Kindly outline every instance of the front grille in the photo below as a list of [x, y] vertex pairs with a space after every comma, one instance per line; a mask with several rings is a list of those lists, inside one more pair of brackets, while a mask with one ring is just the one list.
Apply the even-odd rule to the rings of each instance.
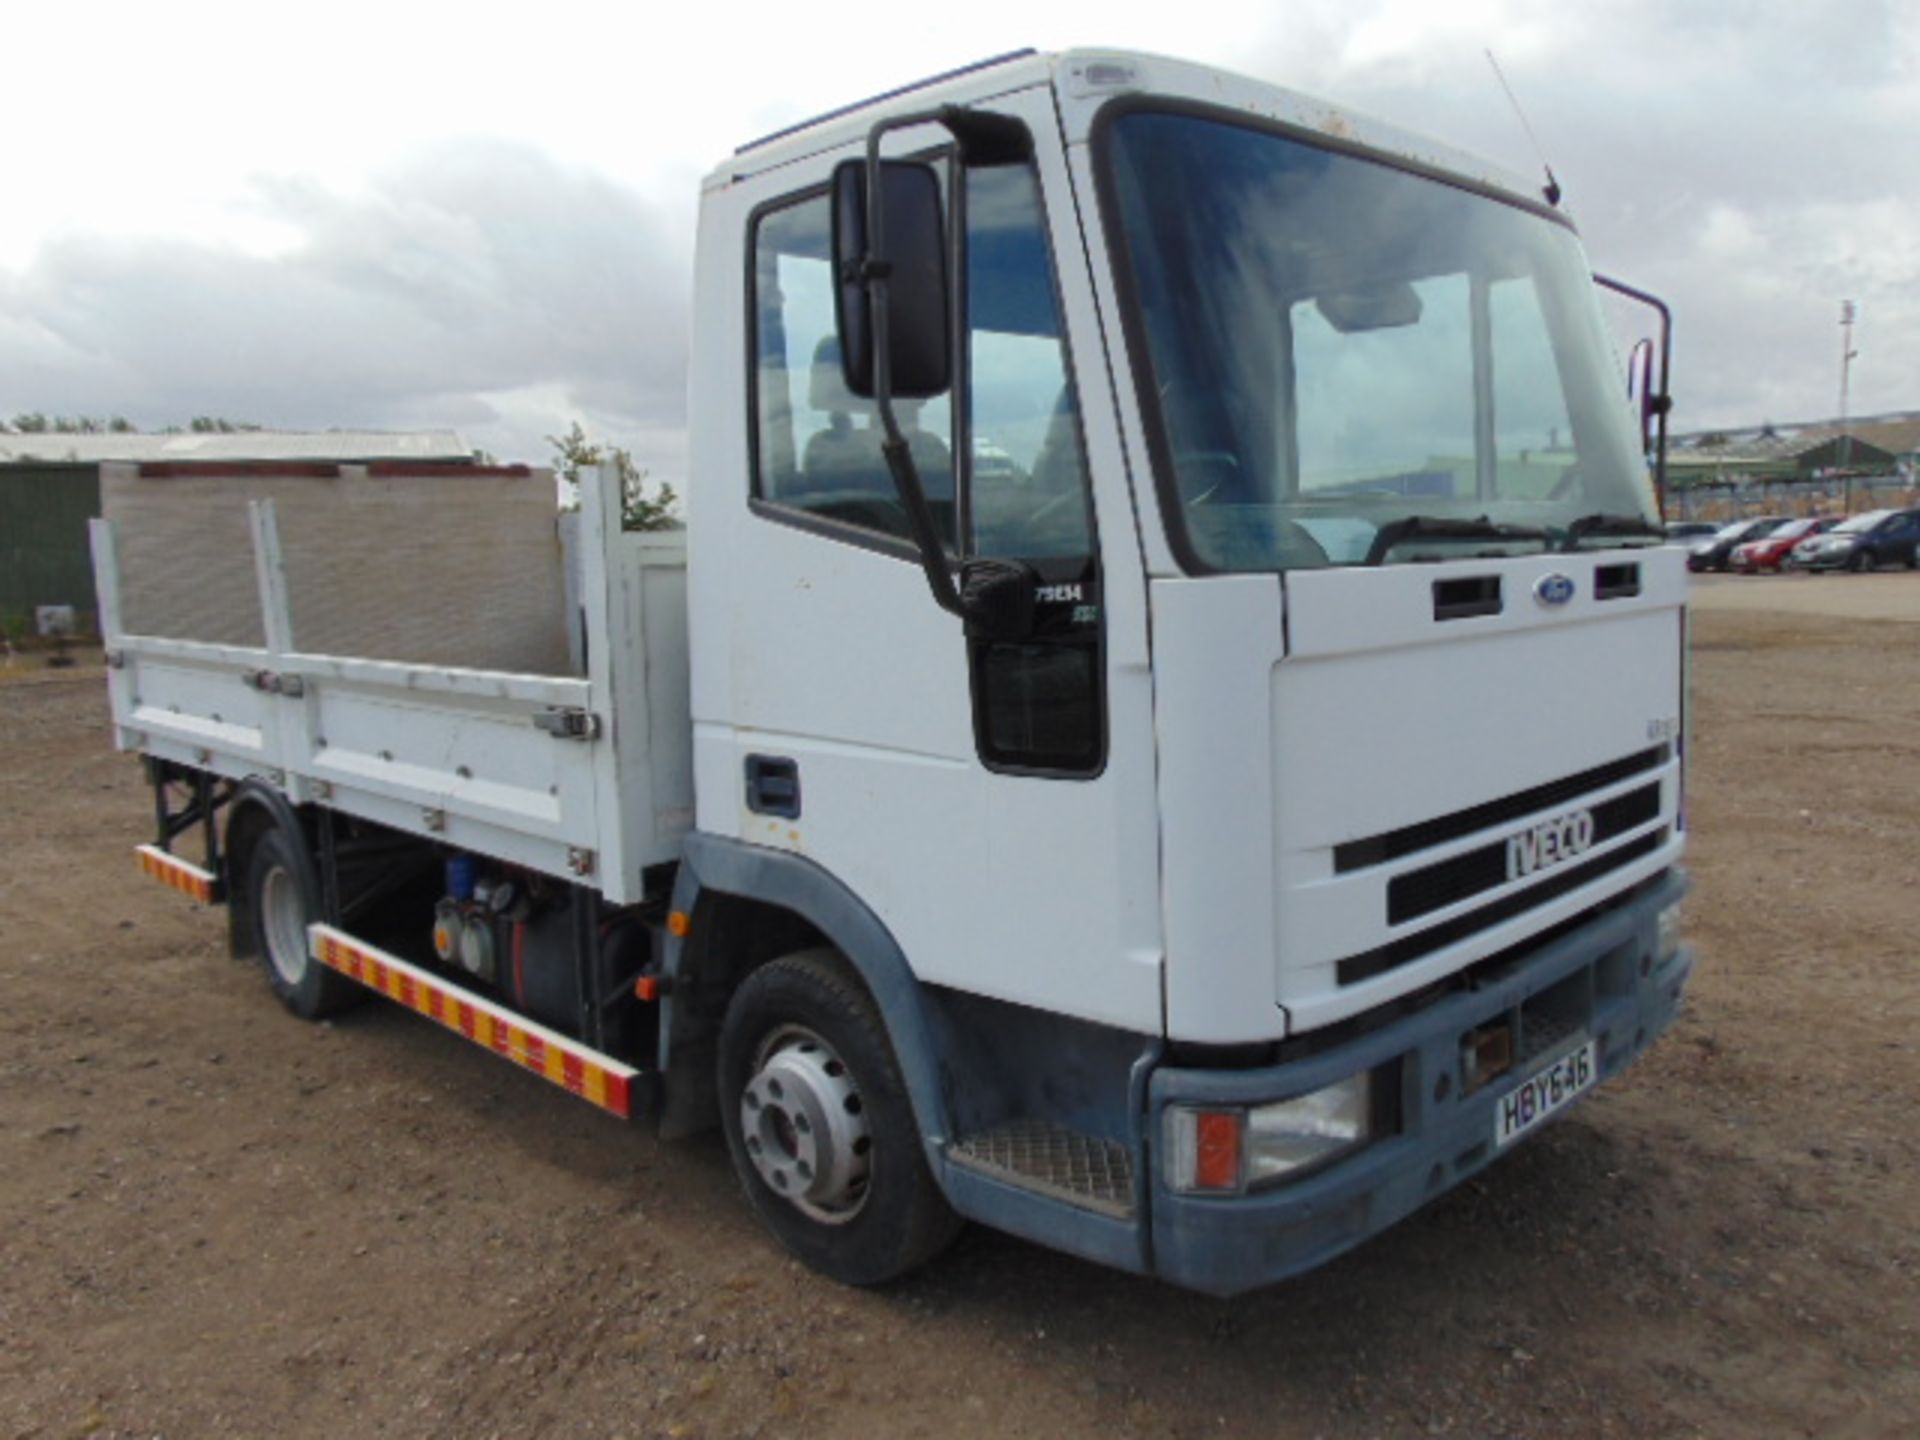
[[1336, 845], [1333, 852], [1335, 873], [1345, 873], [1404, 857], [1510, 820], [1515, 820], [1549, 809], [1665, 764], [1671, 756], [1671, 746], [1661, 744], [1594, 768], [1520, 792], [1408, 826]]
[[1492, 903], [1371, 950], [1338, 960], [1335, 973], [1340, 986], [1355, 984], [1411, 962], [1558, 897], [1658, 850], [1668, 840], [1668, 828], [1663, 826], [1595, 858], [1550, 872], [1549, 877]]
[[[1394, 877], [1387, 886], [1387, 917], [1390, 924], [1401, 924], [1508, 882], [1508, 836], [1438, 863]], [[1593, 846], [1606, 843], [1658, 817], [1660, 806], [1660, 786], [1655, 782], [1592, 807]]]

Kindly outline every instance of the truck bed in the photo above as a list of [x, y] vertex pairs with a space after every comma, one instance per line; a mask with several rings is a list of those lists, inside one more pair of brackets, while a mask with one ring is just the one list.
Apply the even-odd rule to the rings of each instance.
[[552, 875], [593, 884], [614, 904], [639, 899], [645, 868], [674, 860], [692, 815], [683, 532], [621, 532], [617, 488], [587, 476], [569, 566], [547, 473], [522, 467], [108, 466], [93, 546], [117, 746], [229, 779], [261, 778], [297, 804], [317, 804]]

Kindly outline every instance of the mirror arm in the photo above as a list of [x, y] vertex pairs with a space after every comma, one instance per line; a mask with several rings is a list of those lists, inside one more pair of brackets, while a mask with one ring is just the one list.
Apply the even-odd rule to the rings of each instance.
[[903, 506], [933, 600], [944, 610], [963, 618], [965, 613], [943, 546], [906, 440], [899, 432], [887, 405], [883, 401], [881, 413], [887, 434], [881, 448]]
[[1593, 278], [1598, 285], [1654, 309], [1659, 316], [1659, 371], [1657, 391], [1648, 402], [1657, 422], [1654, 469], [1656, 500], [1661, 516], [1666, 514], [1666, 460], [1668, 429], [1668, 415], [1673, 405], [1669, 387], [1671, 352], [1671, 312], [1667, 304], [1657, 296], [1596, 272]]
[[874, 400], [885, 435], [882, 450], [911, 531], [934, 602], [957, 617], [965, 613], [909, 445], [900, 428], [893, 406], [888, 291], [891, 267], [886, 261], [880, 142], [888, 130], [944, 120], [944, 110], [890, 118], [876, 123], [868, 133], [866, 158], [867, 252], [860, 276], [867, 290], [873, 342]]

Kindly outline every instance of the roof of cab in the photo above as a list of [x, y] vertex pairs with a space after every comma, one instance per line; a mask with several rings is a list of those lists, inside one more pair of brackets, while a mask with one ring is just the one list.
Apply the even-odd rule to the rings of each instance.
[[879, 115], [972, 103], [1038, 84], [1056, 85], [1069, 141], [1083, 137], [1086, 118], [1109, 100], [1125, 94], [1147, 94], [1239, 111], [1253, 117], [1324, 135], [1336, 143], [1371, 150], [1511, 195], [1531, 207], [1541, 208], [1541, 187], [1505, 167], [1339, 105], [1253, 77], [1169, 57], [1120, 50], [1084, 49], [1047, 53], [1027, 49], [993, 57], [881, 93], [784, 128], [741, 147], [707, 177], [706, 188], [726, 185], [811, 155], [860, 141]]

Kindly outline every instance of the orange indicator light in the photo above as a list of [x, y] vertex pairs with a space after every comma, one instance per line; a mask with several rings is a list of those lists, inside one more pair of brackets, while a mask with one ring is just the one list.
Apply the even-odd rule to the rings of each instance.
[[1201, 1111], [1196, 1114], [1196, 1139], [1194, 1183], [1196, 1189], [1230, 1191], [1239, 1188], [1241, 1172], [1241, 1141], [1242, 1117], [1235, 1111]]

